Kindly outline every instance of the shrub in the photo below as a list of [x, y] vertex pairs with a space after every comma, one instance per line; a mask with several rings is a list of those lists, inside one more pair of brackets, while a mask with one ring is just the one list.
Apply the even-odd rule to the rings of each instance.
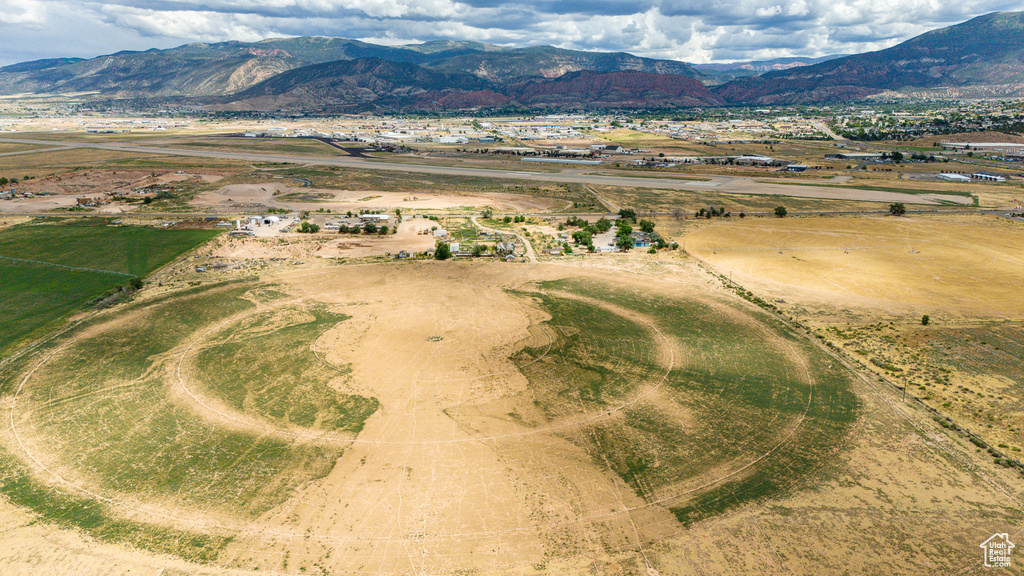
[[447, 243], [441, 243], [437, 245], [435, 250], [434, 257], [437, 260], [445, 260], [449, 259], [452, 255], [449, 244]]

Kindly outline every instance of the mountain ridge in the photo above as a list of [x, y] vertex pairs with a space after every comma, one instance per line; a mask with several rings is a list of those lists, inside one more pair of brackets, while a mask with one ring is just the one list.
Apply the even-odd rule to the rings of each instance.
[[794, 69], [769, 72], [760, 76], [734, 80], [716, 88], [715, 92], [730, 103], [760, 104], [806, 104], [867, 97], [884, 92], [912, 88], [954, 87], [1024, 83], [1024, 12], [998, 12], [984, 15], [950, 27], [933, 30], [884, 50], [853, 55]]
[[654, 107], [811, 104], [862, 99], [883, 93], [924, 94], [984, 93], [992, 96], [1024, 94], [1024, 12], [994, 12], [945, 28], [933, 30], [884, 50], [818, 60], [792, 58], [696, 67], [681, 61], [645, 58], [622, 52], [588, 52], [545, 46], [507, 47], [469, 41], [446, 40], [390, 47], [346, 38], [315, 37], [273, 38], [252, 42], [189, 43], [174, 48], [119, 52], [90, 59], [58, 58], [19, 63], [0, 68], [0, 94], [83, 94], [98, 100], [176, 101], [222, 109], [277, 109], [321, 111], [351, 108], [465, 108], [515, 106], [538, 107]]

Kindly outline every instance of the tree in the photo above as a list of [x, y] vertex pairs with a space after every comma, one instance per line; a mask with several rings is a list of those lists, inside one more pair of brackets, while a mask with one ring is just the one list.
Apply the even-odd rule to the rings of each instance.
[[449, 244], [447, 243], [439, 243], [435, 249], [434, 258], [437, 260], [445, 260], [449, 259], [452, 255]]
[[783, 206], [779, 206], [774, 209], [774, 212], [775, 216], [781, 218], [786, 216], [787, 215], [787, 211], [785, 207]]
[[317, 224], [306, 221], [304, 221], [297, 227], [296, 231], [300, 233], [314, 233], [319, 232], [320, 228]]
[[624, 208], [619, 210], [618, 214], [621, 219], [628, 219], [634, 222], [636, 221], [636, 211], [633, 209], [628, 209]]
[[633, 228], [628, 224], [623, 223], [618, 227], [618, 231], [616, 233], [617, 236], [628, 236], [633, 233]]
[[921, 320], [921, 324], [924, 325], [928, 325], [930, 321], [930, 317], [926, 314], [922, 316]]
[[616, 246], [617, 246], [624, 251], [628, 251], [630, 249], [634, 246], [634, 242], [631, 236], [625, 235], [627, 236], [617, 236], [616, 241]]
[[896, 203], [890, 204], [889, 209], [890, 213], [894, 216], [902, 216], [906, 213], [906, 209], [903, 203], [898, 202]]
[[387, 235], [389, 232], [389, 227], [387, 226], [380, 226], [377, 231], [379, 235]]
[[133, 277], [129, 282], [129, 284], [133, 289], [138, 290], [143, 287], [143, 280], [138, 277]]
[[640, 220], [639, 225], [640, 229], [644, 232], [648, 234], [653, 233], [655, 226], [654, 222], [647, 220]]
[[487, 220], [491, 219], [493, 212], [490, 208], [489, 208], [482, 210], [482, 215], [483, 219]]
[[363, 229], [367, 234], [372, 234], [378, 232], [378, 227], [372, 222], [368, 222], [364, 224]]
[[588, 245], [592, 243], [592, 234], [584, 230], [573, 231], [572, 236], [573, 240], [578, 244], [583, 245]]

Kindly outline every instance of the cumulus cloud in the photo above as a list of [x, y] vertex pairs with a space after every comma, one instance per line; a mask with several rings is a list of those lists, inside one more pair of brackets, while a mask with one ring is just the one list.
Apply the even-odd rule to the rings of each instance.
[[46, 6], [42, 1], [36, 0], [0, 0], [0, 14], [3, 14], [3, 20], [8, 24], [28, 26], [36, 26], [44, 24], [46, 20], [47, 14]]
[[6, 39], [0, 62], [9, 63], [31, 57], [93, 56], [125, 49], [163, 48], [195, 41], [212, 42], [231, 40], [251, 41], [269, 37], [309, 35], [336, 36], [390, 44], [442, 40], [468, 40], [514, 46], [549, 44], [572, 49], [630, 52], [642, 56], [704, 62], [851, 53], [884, 48], [926, 31], [994, 11], [1020, 9], [1019, 0], [596, 0], [585, 2], [555, 0], [205, 0], [0, 0], [0, 35]]

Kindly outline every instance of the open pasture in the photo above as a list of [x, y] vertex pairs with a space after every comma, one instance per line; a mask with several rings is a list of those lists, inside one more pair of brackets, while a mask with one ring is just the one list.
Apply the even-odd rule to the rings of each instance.
[[[68, 539], [65, 530], [44, 537], [7, 506], [15, 503], [45, 521], [97, 539], [89, 547], [98, 566], [152, 566], [148, 551], [177, 555], [176, 571], [197, 574], [237, 570], [252, 573], [523, 574], [646, 573], [648, 566], [667, 576], [726, 570], [732, 573], [841, 573], [843, 567], [913, 574], [930, 565], [949, 572], [970, 564], [974, 540], [1022, 522], [1019, 491], [999, 489], [1009, 471], [988, 468], [929, 418], [899, 406], [793, 327], [724, 291], [686, 262], [663, 269], [666, 279], [593, 267], [455, 262], [321, 265], [265, 274], [262, 278], [163, 292], [101, 313], [49, 342], [29, 361], [18, 364], [2, 403], [11, 428], [0, 454], [0, 518], [12, 518], [11, 565], [53, 571], [69, 560], [53, 551], [52, 538]], [[914, 556], [897, 558], [887, 540], [906, 540]], [[938, 519], [960, 517], [955, 527]]]
[[70, 314], [83, 309], [86, 303], [115, 287], [127, 285], [133, 277], [143, 277], [187, 251], [212, 238], [217, 232], [205, 231], [167, 231], [154, 228], [129, 226], [108, 226], [106, 220], [86, 219], [50, 219], [32, 221], [0, 230], [0, 350], [49, 326]]
[[[224, 566], [277, 570], [349, 571], [378, 561], [380, 571], [502, 569], [576, 560], [582, 554], [631, 554], [725, 512], [810, 486], [826, 456], [840, 447], [858, 409], [849, 378], [824, 355], [763, 313], [710, 293], [685, 294], [662, 285], [645, 289], [639, 280], [550, 267], [410, 263], [328, 268], [169, 294], [101, 314], [57, 339], [20, 377], [10, 409], [16, 425], [7, 452], [39, 481], [105, 506], [106, 513], [123, 520], [117, 540], [144, 543], [140, 530], [176, 530], [210, 538], [208, 547], [188, 553]], [[385, 553], [394, 546], [412, 551], [411, 557]]]

